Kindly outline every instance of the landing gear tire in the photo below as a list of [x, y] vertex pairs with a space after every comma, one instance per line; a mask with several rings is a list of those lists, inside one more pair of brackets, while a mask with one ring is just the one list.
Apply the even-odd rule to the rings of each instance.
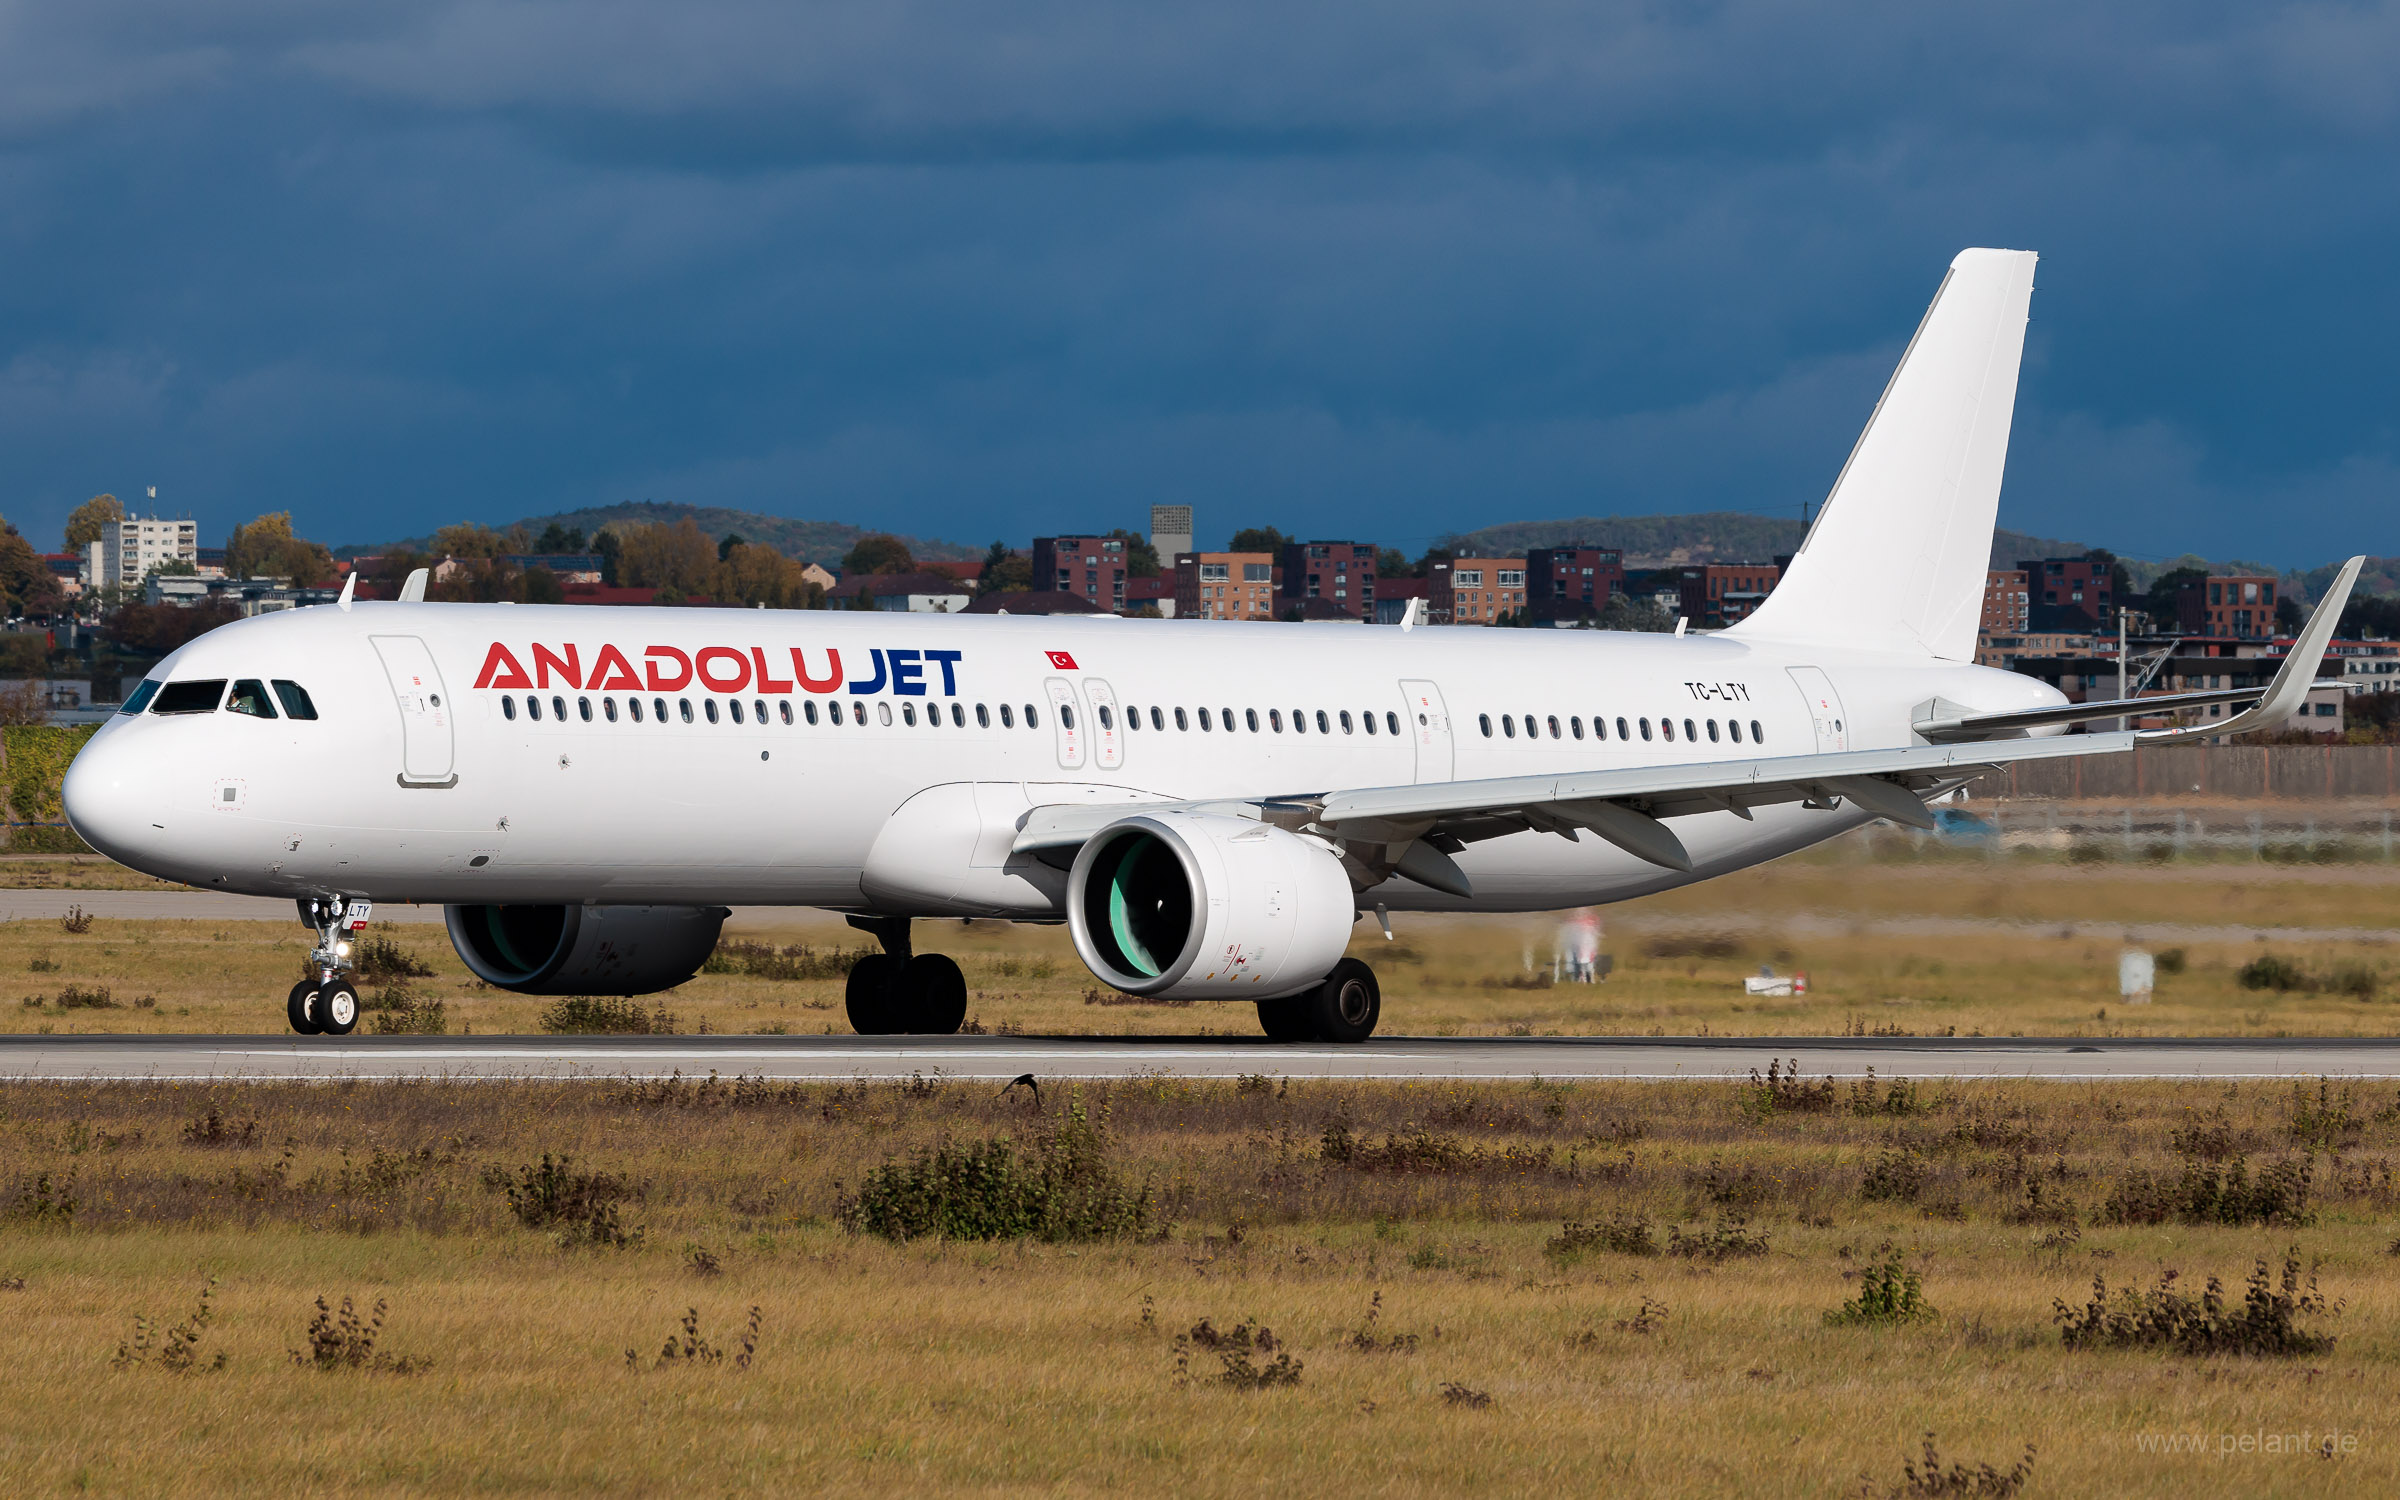
[[1314, 1039], [1304, 997], [1291, 997], [1283, 999], [1258, 1001], [1257, 1008], [1260, 1023], [1269, 1040], [1277, 1042], [1304, 1042]]
[[319, 988], [315, 981], [303, 980], [292, 986], [287, 1003], [287, 1015], [292, 1031], [302, 1035], [317, 1035], [323, 1029], [316, 1018], [315, 1005]]
[[1372, 1036], [1380, 1015], [1380, 988], [1371, 968], [1357, 959], [1344, 958], [1318, 987], [1296, 998], [1303, 1008], [1316, 1041], [1344, 1044], [1364, 1042]]
[[356, 1028], [360, 1014], [359, 998], [355, 989], [346, 981], [338, 980], [318, 990], [312, 1009], [320, 1030], [325, 1034], [339, 1036], [351, 1034]]
[[862, 1035], [884, 1035], [896, 1033], [904, 1029], [900, 1008], [895, 1002], [903, 967], [900, 961], [887, 954], [871, 953], [858, 959], [851, 968], [846, 985], [846, 1013], [855, 1033]]
[[968, 999], [963, 973], [955, 961], [943, 954], [913, 955], [900, 971], [897, 1000], [899, 1029], [918, 1034], [945, 1035], [957, 1033], [965, 1017]]

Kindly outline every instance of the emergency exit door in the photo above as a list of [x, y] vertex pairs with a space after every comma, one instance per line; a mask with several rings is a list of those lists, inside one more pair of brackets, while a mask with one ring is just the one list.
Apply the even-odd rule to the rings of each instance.
[[1406, 703], [1404, 720], [1413, 736], [1416, 749], [1416, 781], [1421, 784], [1454, 780], [1454, 749], [1450, 725], [1445, 706], [1437, 686], [1429, 680], [1405, 680], [1400, 683]]
[[453, 716], [437, 666], [422, 639], [412, 636], [375, 636], [370, 639], [380, 659], [395, 697], [403, 731], [401, 785], [440, 787], [455, 785]]
[[1828, 754], [1849, 749], [1843, 706], [1828, 676], [1820, 669], [1812, 667], [1791, 667], [1788, 672], [1808, 704], [1817, 754]]

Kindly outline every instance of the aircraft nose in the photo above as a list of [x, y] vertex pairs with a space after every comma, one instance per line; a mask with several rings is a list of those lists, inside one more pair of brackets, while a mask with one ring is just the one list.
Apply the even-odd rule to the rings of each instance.
[[144, 771], [145, 758], [125, 733], [105, 730], [89, 741], [68, 768], [61, 790], [66, 819], [73, 830], [97, 851], [124, 864], [134, 864], [144, 844], [159, 831], [152, 827], [154, 792]]

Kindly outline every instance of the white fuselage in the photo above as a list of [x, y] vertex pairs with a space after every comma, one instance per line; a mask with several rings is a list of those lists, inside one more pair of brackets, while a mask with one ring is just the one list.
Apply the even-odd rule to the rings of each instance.
[[[1057, 871], [1007, 851], [1026, 810], [1046, 804], [1296, 796], [1338, 789], [1907, 746], [1911, 721], [1936, 697], [1991, 713], [2063, 701], [2031, 678], [1924, 657], [1857, 654], [1727, 636], [864, 613], [364, 603], [267, 615], [211, 631], [166, 659], [153, 680], [297, 681], [315, 701], [316, 720], [217, 712], [118, 715], [92, 738], [65, 783], [69, 820], [102, 853], [163, 878], [256, 895], [357, 895], [381, 901], [791, 904], [918, 915], [1056, 916]], [[1616, 900], [1742, 868], [1856, 827], [1868, 814], [1787, 806], [1676, 819], [1697, 869], [1668, 872], [1598, 839], [1524, 833], [1471, 844], [1458, 858], [1477, 894], [1464, 901], [1395, 877], [1359, 899], [1399, 910], [1536, 910]]]

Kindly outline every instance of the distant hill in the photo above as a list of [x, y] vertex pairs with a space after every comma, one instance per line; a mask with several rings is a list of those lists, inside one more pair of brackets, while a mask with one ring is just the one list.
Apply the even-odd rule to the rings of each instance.
[[[1684, 515], [1589, 517], [1507, 523], [1450, 536], [1444, 544], [1462, 555], [1519, 556], [1531, 548], [1577, 541], [1623, 550], [1627, 566], [1646, 568], [1713, 562], [1765, 562], [1796, 549], [1804, 533], [1797, 518], [1775, 518], [1740, 512], [1710, 512]], [[1995, 530], [1991, 554], [1993, 567], [2013, 567], [2020, 558], [2081, 556], [2084, 545], [2004, 530]]]
[[[835, 566], [870, 529], [839, 522], [793, 519], [727, 508], [644, 502], [628, 502], [532, 517], [499, 526], [521, 525], [537, 534], [553, 523], [590, 535], [606, 527], [675, 522], [688, 517], [708, 536], [720, 538], [730, 532], [772, 546], [794, 558]], [[983, 556], [984, 547], [904, 536], [913, 555], [928, 560], [970, 560]], [[424, 549], [430, 546], [430, 535], [371, 544], [347, 544], [333, 549], [337, 557], [368, 555], [399, 548]]]

